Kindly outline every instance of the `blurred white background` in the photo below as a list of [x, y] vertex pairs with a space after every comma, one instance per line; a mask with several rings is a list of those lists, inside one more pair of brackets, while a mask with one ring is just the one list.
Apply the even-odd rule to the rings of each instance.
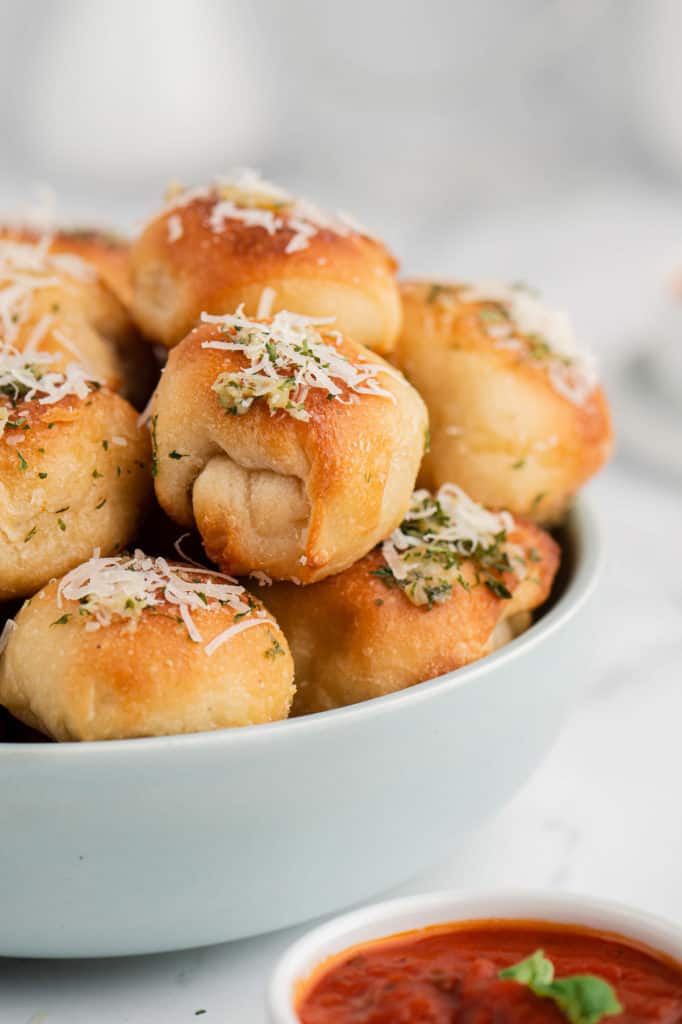
[[46, 184], [56, 190], [59, 219], [129, 227], [154, 209], [169, 179], [198, 183], [235, 165], [251, 165], [323, 205], [350, 210], [390, 242], [407, 271], [530, 278], [576, 315], [580, 330], [602, 349], [637, 347], [666, 300], [666, 284], [682, 259], [682, 133], [679, 112], [682, 108], [682, 5], [675, 0], [366, 0], [325, 3], [315, 0], [53, 0], [4, 0], [0, 6], [0, 128], [5, 145], [0, 177], [0, 212], [34, 211]]
[[4, 0], [0, 9], [0, 125], [5, 143], [0, 182], [2, 206], [29, 201], [34, 183], [50, 183], [58, 192], [64, 214], [122, 220], [143, 215], [171, 177], [198, 181], [234, 164], [254, 165], [329, 204], [352, 208], [401, 242], [419, 244], [473, 218], [531, 203], [557, 202], [605, 182], [675, 187], [682, 164], [682, 70], [679, 59], [682, 7], [674, 0], [399, 0], [345, 0], [344, 4], [309, 0], [116, 0]]

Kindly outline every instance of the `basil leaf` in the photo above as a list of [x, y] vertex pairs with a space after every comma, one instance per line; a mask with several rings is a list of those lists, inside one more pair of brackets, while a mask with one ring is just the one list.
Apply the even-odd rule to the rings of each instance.
[[502, 979], [515, 981], [528, 986], [532, 992], [540, 998], [551, 999], [571, 1024], [599, 1024], [603, 1017], [620, 1014], [623, 1009], [612, 986], [603, 979], [593, 975], [575, 975], [559, 979], [554, 979], [554, 967], [551, 961], [545, 957], [542, 950], [538, 950], [524, 960], [500, 971], [498, 976]]
[[543, 950], [538, 949], [527, 958], [514, 965], [499, 972], [499, 978], [511, 980], [527, 985], [532, 988], [536, 985], [546, 985], [552, 982], [554, 975], [554, 967], [551, 961], [544, 956]]
[[552, 999], [572, 1024], [597, 1024], [603, 1017], [619, 1014], [623, 1009], [611, 985], [599, 977], [591, 975], [574, 975], [566, 978], [556, 980], [546, 987], [546, 996]]

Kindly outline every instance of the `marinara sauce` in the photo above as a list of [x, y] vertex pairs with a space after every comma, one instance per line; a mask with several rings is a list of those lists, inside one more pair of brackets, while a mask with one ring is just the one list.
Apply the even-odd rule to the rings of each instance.
[[486, 921], [440, 926], [404, 934], [351, 949], [323, 965], [303, 987], [297, 1010], [302, 1024], [567, 1024], [567, 1018], [551, 1001], [538, 997], [527, 987], [512, 980], [499, 980], [499, 971], [521, 961], [540, 948], [554, 964], [556, 978], [579, 974], [599, 975], [613, 987], [624, 1012], [604, 1018], [604, 1024], [682, 1024], [682, 968], [665, 957], [618, 936], [564, 926], [533, 922]]

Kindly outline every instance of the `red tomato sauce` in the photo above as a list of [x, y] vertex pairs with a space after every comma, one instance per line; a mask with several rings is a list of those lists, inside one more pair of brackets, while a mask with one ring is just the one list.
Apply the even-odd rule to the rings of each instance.
[[498, 978], [498, 971], [522, 960], [539, 948], [554, 964], [557, 978], [578, 974], [595, 974], [612, 985], [625, 1012], [602, 1019], [605, 1024], [682, 1024], [682, 967], [663, 956], [616, 935], [536, 922], [485, 921], [438, 926], [353, 948], [327, 962], [302, 986], [297, 1009], [302, 1024], [567, 1024], [567, 1018], [552, 1002], [534, 995], [526, 986]]

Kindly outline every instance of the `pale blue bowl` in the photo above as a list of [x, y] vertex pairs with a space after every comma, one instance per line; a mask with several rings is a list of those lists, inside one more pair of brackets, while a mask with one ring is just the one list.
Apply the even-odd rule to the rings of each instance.
[[43, 957], [99, 956], [157, 952], [224, 941], [269, 931], [356, 903], [401, 882], [434, 863], [519, 788], [547, 752], [584, 678], [591, 620], [584, 610], [596, 582], [600, 558], [599, 533], [586, 503], [580, 502], [569, 519], [570, 570], [556, 604], [525, 634], [500, 651], [464, 669], [363, 704], [275, 724], [184, 736], [96, 743], [0, 745], [0, 955]]

